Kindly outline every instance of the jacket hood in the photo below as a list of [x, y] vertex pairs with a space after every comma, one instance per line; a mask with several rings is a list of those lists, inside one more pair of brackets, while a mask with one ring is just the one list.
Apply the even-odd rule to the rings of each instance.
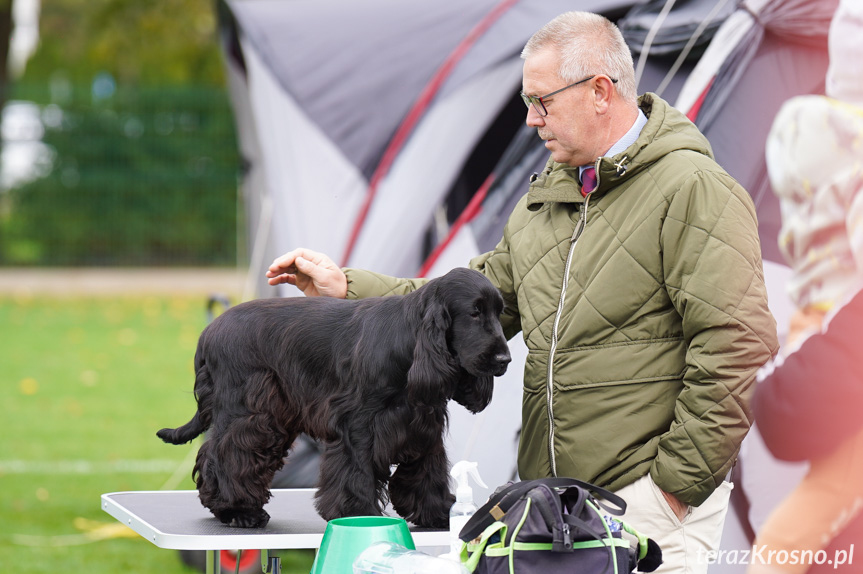
[[[598, 158], [596, 166], [598, 185], [591, 195], [598, 196], [622, 183], [628, 178], [642, 171], [671, 152], [679, 150], [690, 150], [714, 158], [709, 142], [685, 115], [654, 94], [646, 93], [638, 99], [638, 105], [648, 118], [647, 122], [636, 141], [624, 151], [614, 156]], [[550, 202], [580, 203], [585, 201], [579, 192], [574, 193], [573, 181], [576, 189], [581, 189], [578, 180], [578, 168], [555, 162], [550, 158], [542, 174], [538, 174], [532, 180], [527, 200], [529, 207], [536, 208], [540, 204]]]

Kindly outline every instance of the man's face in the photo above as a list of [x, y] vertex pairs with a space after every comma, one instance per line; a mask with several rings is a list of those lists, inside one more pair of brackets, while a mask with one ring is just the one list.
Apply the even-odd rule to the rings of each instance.
[[[603, 151], [594, 150], [597, 139], [594, 107], [591, 101], [593, 93], [592, 82], [585, 83], [565, 90], [545, 100], [547, 114], [544, 118], [531, 106], [528, 110], [526, 125], [537, 128], [538, 134], [546, 142], [545, 146], [551, 153], [554, 160], [574, 167], [587, 164], [592, 164]], [[525, 60], [523, 70], [523, 93], [532, 96], [542, 96], [563, 88], [567, 84], [558, 77], [558, 56], [554, 50], [549, 49], [539, 52]]]

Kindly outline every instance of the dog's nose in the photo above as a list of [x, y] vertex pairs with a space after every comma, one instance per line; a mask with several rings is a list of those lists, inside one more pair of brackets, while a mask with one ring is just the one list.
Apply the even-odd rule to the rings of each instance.
[[494, 376], [501, 376], [506, 372], [508, 364], [511, 362], [511, 357], [508, 351], [505, 353], [499, 353], [495, 355], [494, 359], [496, 366]]

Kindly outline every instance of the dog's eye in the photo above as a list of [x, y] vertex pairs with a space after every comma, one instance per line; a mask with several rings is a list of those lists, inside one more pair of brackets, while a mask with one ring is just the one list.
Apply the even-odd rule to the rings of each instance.
[[479, 305], [474, 305], [469, 315], [473, 318], [478, 318], [482, 314]]

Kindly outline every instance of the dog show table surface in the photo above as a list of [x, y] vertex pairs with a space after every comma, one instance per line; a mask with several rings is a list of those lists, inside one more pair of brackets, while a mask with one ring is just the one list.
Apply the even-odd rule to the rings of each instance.
[[[255, 529], [231, 527], [221, 523], [201, 504], [196, 490], [174, 491], [141, 491], [106, 493], [101, 496], [103, 510], [160, 548], [183, 550], [265, 550], [311, 548], [319, 548], [327, 523], [317, 513], [312, 502], [316, 489], [274, 489], [270, 500], [264, 509], [272, 516], [266, 527]], [[416, 547], [449, 546], [448, 531], [420, 528], [410, 524], [411, 535]]]

